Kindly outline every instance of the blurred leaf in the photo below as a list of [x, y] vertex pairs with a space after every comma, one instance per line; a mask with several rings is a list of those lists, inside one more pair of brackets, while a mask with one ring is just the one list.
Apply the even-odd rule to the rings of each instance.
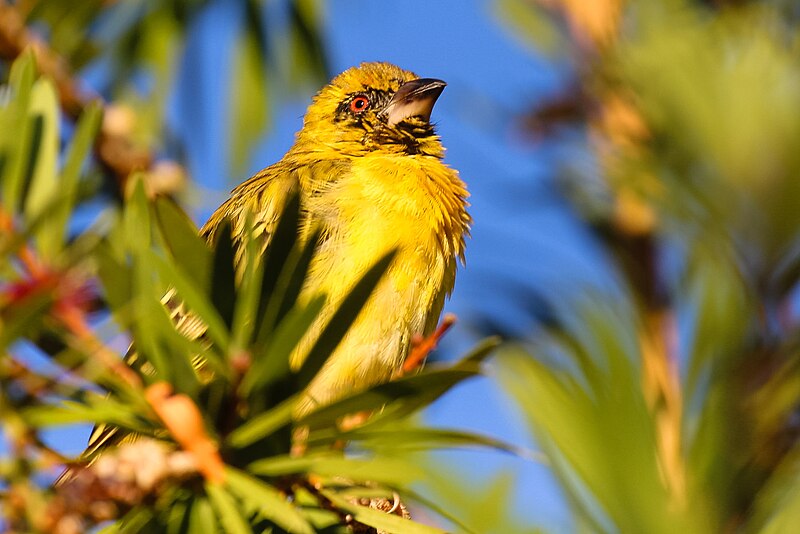
[[339, 508], [350, 513], [357, 522], [362, 523], [387, 532], [394, 532], [406, 534], [444, 534], [445, 531], [408, 520], [398, 516], [351, 503], [347, 500], [340, 497], [332, 492], [324, 491], [322, 492], [334, 504]]
[[[214, 253], [212, 265], [211, 290], [211, 301], [215, 309], [224, 323], [225, 330], [229, 330], [232, 324], [236, 303], [236, 287], [235, 254], [231, 221], [227, 218], [215, 232], [216, 240], [214, 244]], [[228, 347], [227, 341], [221, 346]]]
[[565, 51], [565, 39], [555, 22], [554, 17], [547, 13], [543, 3], [526, 0], [496, 0], [494, 10], [501, 19], [514, 30], [516, 35], [537, 49], [549, 54]]
[[252, 530], [247, 519], [235, 500], [228, 492], [225, 488], [213, 483], [206, 483], [205, 490], [211, 504], [215, 511], [221, 525], [226, 533], [233, 534], [252, 534]]
[[192, 500], [188, 518], [188, 525], [186, 530], [187, 534], [218, 531], [219, 525], [214, 514], [214, 511], [208, 499], [198, 495]]
[[151, 243], [151, 221], [147, 195], [145, 190], [143, 178], [140, 176], [132, 177], [133, 183], [133, 191], [128, 202], [125, 204], [125, 208], [123, 214], [123, 233], [124, 243], [128, 246], [130, 251], [134, 251], [140, 254], [145, 250], [149, 248]]
[[65, 401], [59, 405], [47, 404], [32, 406], [22, 411], [27, 421], [34, 427], [46, 427], [77, 423], [107, 423], [133, 432], [152, 434], [153, 425], [136, 412], [134, 407], [93, 393], [85, 398], [84, 402]]
[[766, 534], [779, 534], [792, 532], [800, 522], [800, 472], [798, 460], [798, 452], [796, 448], [776, 471], [766, 488], [759, 492], [757, 497], [756, 506], [744, 532]]
[[[59, 131], [60, 115], [57, 95], [53, 84], [45, 78], [41, 78], [34, 83], [31, 93], [30, 111], [34, 135], [32, 157], [31, 179], [25, 201], [25, 216], [35, 217], [47, 206], [58, 190], [57, 167], [59, 148]], [[59, 222], [57, 218], [41, 226], [35, 237], [41, 253], [47, 258], [52, 259], [58, 250], [60, 240], [59, 236], [63, 235], [63, 228], [53, 228], [52, 223]]]
[[179, 297], [190, 311], [199, 317], [207, 328], [207, 334], [215, 344], [220, 351], [226, 351], [230, 342], [230, 335], [225, 321], [212, 302], [204, 293], [202, 288], [197, 287], [189, 275], [179, 271], [173, 263], [164, 259], [153, 253], [147, 253], [146, 257], [149, 265], [153, 265], [161, 274], [164, 279], [171, 281]]
[[[250, 149], [258, 139], [268, 121], [268, 86], [265, 67], [266, 61], [258, 35], [252, 28], [239, 34], [238, 41], [233, 48], [231, 93], [236, 95], [230, 100], [231, 109], [228, 116], [230, 121], [229, 150], [233, 171], [245, 170]], [[248, 17], [247, 24], [258, 27], [254, 19]]]
[[424, 477], [424, 471], [409, 461], [401, 458], [391, 457], [350, 458], [344, 457], [339, 453], [320, 453], [297, 457], [293, 457], [289, 455], [272, 457], [257, 461], [247, 467], [251, 473], [265, 476], [276, 477], [284, 475], [308, 473], [324, 477], [344, 478], [355, 482], [378, 483], [385, 484], [392, 487], [401, 487], [410, 485]]
[[278, 311], [280, 305], [277, 301], [276, 290], [281, 273], [285, 271], [287, 260], [296, 244], [299, 233], [300, 215], [300, 203], [298, 191], [293, 191], [287, 195], [281, 215], [277, 222], [274, 232], [270, 237], [269, 245], [266, 249], [257, 317], [258, 328], [255, 337], [259, 344], [266, 342], [278, 319]]
[[66, 233], [76, 200], [80, 176], [83, 165], [89, 156], [102, 119], [102, 105], [96, 101], [85, 108], [78, 122], [67, 152], [66, 159], [61, 173], [57, 195], [54, 195], [55, 189], [50, 195], [62, 199], [50, 214], [52, 225], [42, 229], [43, 233], [51, 232], [54, 240], [53, 248], [60, 250], [65, 243]]
[[228, 445], [238, 448], [242, 448], [252, 444], [260, 440], [279, 429], [284, 427], [291, 422], [297, 400], [297, 396], [291, 397], [280, 404], [264, 413], [258, 415], [243, 424], [229, 434], [226, 441]]
[[131, 302], [133, 293], [133, 284], [132, 275], [127, 265], [121, 263], [115, 256], [110, 244], [106, 241], [95, 249], [94, 259], [97, 264], [98, 274], [103, 286], [105, 298], [109, 305], [110, 310], [119, 324], [123, 326], [128, 326], [131, 320], [129, 306]]
[[439, 448], [476, 447], [484, 447], [510, 453], [522, 457], [528, 458], [532, 455], [514, 446], [497, 439], [464, 431], [432, 428], [421, 428], [404, 426], [398, 423], [384, 427], [370, 427], [362, 428], [358, 427], [350, 431], [312, 431], [307, 442], [308, 447], [314, 447], [333, 444], [338, 441], [360, 444], [369, 450], [386, 452], [391, 451], [404, 451], [415, 450], [430, 451]]
[[8, 213], [16, 213], [21, 207], [22, 196], [27, 186], [32, 151], [32, 124], [28, 118], [28, 114], [34, 82], [36, 78], [36, 66], [32, 51], [26, 51], [11, 66], [9, 83], [11, 92], [11, 101], [2, 111], [3, 127], [0, 131], [4, 162], [2, 170], [2, 188], [4, 204]]
[[[263, 262], [261, 258], [261, 245], [258, 239], [250, 232], [245, 231], [244, 235], [240, 237], [238, 256], [239, 257], [237, 270], [240, 280], [237, 293], [231, 328], [232, 334], [232, 346], [234, 351], [243, 350], [250, 345], [256, 328], [257, 316], [259, 304], [258, 299], [260, 294], [263, 268]], [[253, 215], [247, 211], [244, 216], [244, 228], [254, 228]]]
[[195, 286], [203, 288], [210, 284], [211, 253], [207, 244], [198, 234], [198, 229], [185, 213], [170, 199], [163, 197], [157, 197], [155, 205], [156, 215], [159, 228], [169, 251], [178, 264], [193, 281]]
[[250, 476], [243, 472], [229, 467], [226, 471], [226, 483], [230, 490], [238, 496], [249, 510], [272, 522], [291, 533], [302, 534], [313, 534], [314, 530], [297, 508], [287, 501], [286, 497], [276, 489], [255, 478]]
[[49, 309], [53, 302], [52, 294], [35, 294], [5, 309], [0, 308], [0, 346], [0, 354], [4, 353], [9, 346], [24, 336], [35, 337], [37, 331], [41, 326], [42, 319]]

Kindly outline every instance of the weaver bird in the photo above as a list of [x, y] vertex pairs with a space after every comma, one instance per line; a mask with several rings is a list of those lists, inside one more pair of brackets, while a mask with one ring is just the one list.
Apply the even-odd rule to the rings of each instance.
[[[318, 229], [322, 235], [300, 300], [324, 293], [328, 298], [316, 322], [292, 356], [292, 367], [299, 367], [311, 343], [355, 283], [384, 253], [397, 248], [395, 259], [348, 332], [309, 387], [298, 410], [300, 414], [344, 395], [387, 380], [399, 369], [408, 354], [415, 334], [428, 335], [435, 329], [446, 297], [454, 287], [457, 259], [464, 259], [465, 240], [471, 220], [467, 212], [467, 189], [457, 172], [443, 163], [444, 149], [429, 116], [446, 84], [441, 80], [422, 78], [389, 63], [365, 63], [339, 74], [314, 97], [293, 146], [280, 161], [266, 168], [236, 188], [200, 231], [210, 241], [225, 218], [232, 221], [234, 235], [251, 231], [268, 241], [290, 191], [298, 191], [301, 205], [301, 238]], [[254, 228], [245, 228], [245, 214], [249, 212], [255, 221]]]
[[[250, 232], [266, 249], [288, 197], [298, 192], [301, 206], [300, 240], [318, 232], [320, 237], [300, 299], [306, 301], [320, 294], [327, 295], [322, 310], [291, 357], [291, 367], [299, 368], [316, 337], [357, 281], [386, 252], [397, 250], [392, 262], [348, 332], [303, 394], [295, 413], [299, 416], [348, 394], [388, 380], [403, 364], [415, 335], [429, 335], [436, 326], [446, 297], [454, 287], [457, 260], [464, 260], [465, 241], [471, 220], [466, 210], [468, 193], [457, 172], [443, 163], [444, 149], [430, 121], [431, 110], [446, 84], [437, 79], [426, 79], [387, 63], [365, 63], [338, 75], [314, 97], [294, 144], [282, 159], [238, 186], [201, 229], [201, 234], [211, 242], [225, 221], [230, 221], [234, 238]], [[99, 425], [91, 435], [86, 456], [121, 438], [115, 428]], [[206, 327], [190, 314], [172, 310], [179, 330], [188, 337], [200, 338]], [[136, 352], [129, 353], [128, 361], [136, 360]]]

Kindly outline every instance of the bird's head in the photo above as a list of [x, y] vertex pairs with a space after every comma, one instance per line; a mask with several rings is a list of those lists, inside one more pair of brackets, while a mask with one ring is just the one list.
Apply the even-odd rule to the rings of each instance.
[[388, 63], [364, 63], [340, 74], [317, 94], [305, 117], [303, 129], [298, 135], [295, 149], [305, 151], [333, 150], [346, 155], [359, 155], [373, 151], [384, 151], [394, 153], [423, 154], [442, 157], [443, 149], [430, 121], [431, 110], [446, 84], [441, 80], [421, 78], [410, 72]]

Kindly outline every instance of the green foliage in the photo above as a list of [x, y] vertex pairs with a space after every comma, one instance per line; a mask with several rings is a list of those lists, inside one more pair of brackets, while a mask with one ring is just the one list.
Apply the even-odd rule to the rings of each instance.
[[213, 76], [225, 76], [228, 101], [226, 132], [219, 137], [230, 139], [225, 148], [236, 175], [246, 167], [249, 151], [268, 125], [270, 119], [269, 96], [287, 94], [289, 87], [278, 80], [291, 78], [294, 84], [322, 83], [328, 76], [324, 51], [319, 42], [322, 3], [317, 1], [290, 0], [285, 3], [286, 17], [269, 17], [260, 0], [238, 0], [221, 5], [206, 1], [174, 0], [160, 2], [129, 0], [114, 2], [88, 0], [76, 6], [69, 2], [53, 0], [33, 3], [27, 15], [27, 23], [43, 25], [49, 32], [50, 44], [70, 65], [79, 70], [101, 63], [108, 66], [112, 73], [105, 81], [104, 93], [110, 94], [115, 104], [125, 106], [134, 111], [136, 119], [132, 136], [142, 145], [163, 149], [163, 137], [157, 133], [164, 130], [166, 109], [171, 93], [197, 52], [186, 47], [188, 33], [196, 30], [200, 18], [213, 16], [213, 10], [226, 10], [235, 16], [220, 18], [236, 21], [227, 43], [216, 36], [217, 46], [231, 51], [223, 66], [215, 65]]
[[[796, 97], [800, 75], [796, 19], [776, 2], [719, 2], [724, 8], [683, 0], [625, 3], [615, 41], [595, 44], [584, 34], [583, 49], [595, 46], [590, 57], [582, 57], [579, 102], [590, 114], [585, 121], [591, 128], [599, 173], [607, 196], [596, 195], [597, 184], [569, 182], [571, 198], [609, 253], [624, 290], [612, 296], [587, 296], [554, 305], [559, 320], [522, 347], [505, 349], [496, 366], [499, 381], [519, 406], [567, 496], [578, 528], [601, 532], [791, 532], [797, 527], [798, 451], [795, 422], [799, 401], [796, 301], [798, 278], [800, 127]], [[630, 193], [653, 221], [632, 231], [618, 218]], [[578, 12], [584, 8], [576, 4], [566, 11]]]

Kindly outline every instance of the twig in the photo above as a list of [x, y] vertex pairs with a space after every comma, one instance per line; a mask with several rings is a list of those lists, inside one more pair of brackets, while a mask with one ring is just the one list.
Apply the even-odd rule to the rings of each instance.
[[424, 362], [431, 351], [435, 349], [439, 341], [444, 335], [456, 322], [456, 316], [453, 314], [446, 314], [437, 328], [432, 334], [424, 338], [416, 338], [412, 343], [412, 348], [402, 367], [402, 373], [407, 374], [419, 368]]
[[[85, 89], [71, 75], [66, 61], [26, 28], [24, 19], [17, 7], [4, 1], [0, 5], [0, 58], [12, 62], [27, 49], [32, 50], [40, 73], [53, 79], [62, 109], [71, 119], [76, 120], [90, 103], [102, 99], [99, 95]], [[148, 150], [134, 146], [133, 142], [124, 135], [109, 132], [104, 123], [96, 141], [95, 150], [99, 162], [113, 175], [118, 192], [123, 196], [129, 175], [135, 171], [148, 170], [153, 166], [155, 156]]]

